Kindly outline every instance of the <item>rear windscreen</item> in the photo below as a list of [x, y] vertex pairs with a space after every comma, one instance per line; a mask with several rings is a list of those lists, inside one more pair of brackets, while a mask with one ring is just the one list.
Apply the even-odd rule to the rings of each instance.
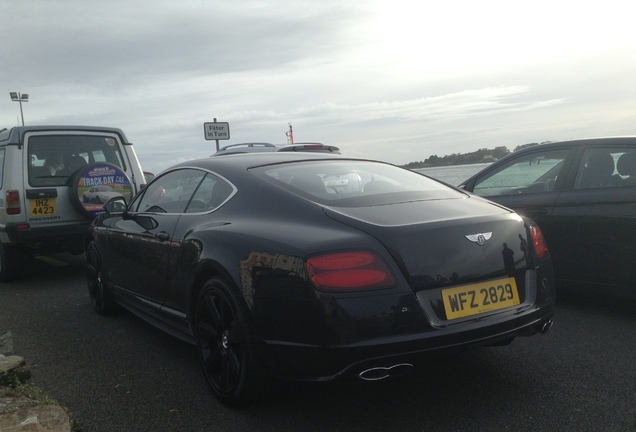
[[353, 160], [320, 160], [270, 165], [252, 168], [253, 173], [288, 190], [320, 203], [335, 206], [352, 207], [389, 204], [410, 201], [464, 198], [464, 194], [443, 184], [418, 173], [391, 165], [378, 162]]
[[41, 135], [30, 135], [27, 140], [29, 162], [29, 185], [34, 186], [64, 186], [70, 176], [85, 165], [96, 162], [106, 162], [111, 163], [125, 170], [124, 160], [117, 139], [112, 136], [102, 135], [87, 135], [69, 134]]

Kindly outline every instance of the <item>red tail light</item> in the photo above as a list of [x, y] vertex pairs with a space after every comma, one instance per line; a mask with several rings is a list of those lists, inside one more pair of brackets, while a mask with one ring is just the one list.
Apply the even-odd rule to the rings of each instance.
[[312, 257], [307, 260], [306, 265], [311, 280], [317, 288], [329, 291], [344, 291], [374, 289], [392, 287], [395, 283], [395, 279], [385, 262], [373, 252], [365, 251], [351, 251], [334, 253]]
[[549, 250], [541, 231], [538, 226], [531, 226], [530, 228], [534, 246], [535, 251], [538, 259], [546, 259], [549, 255]]
[[16, 215], [21, 213], [20, 198], [19, 191], [15, 190], [8, 190], [6, 193], [5, 206], [7, 215]]

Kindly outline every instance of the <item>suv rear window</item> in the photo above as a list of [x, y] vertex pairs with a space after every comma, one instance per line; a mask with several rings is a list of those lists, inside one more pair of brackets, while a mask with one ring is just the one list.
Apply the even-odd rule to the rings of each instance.
[[108, 162], [125, 169], [124, 160], [117, 141], [114, 137], [101, 135], [59, 135], [33, 135], [28, 138], [29, 176], [29, 182], [31, 186], [62, 186], [66, 184], [69, 177], [80, 168], [87, 164], [97, 162]]

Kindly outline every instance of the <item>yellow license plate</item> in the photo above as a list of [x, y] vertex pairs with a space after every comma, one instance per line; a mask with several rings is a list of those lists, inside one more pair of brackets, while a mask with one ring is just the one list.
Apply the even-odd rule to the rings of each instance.
[[447, 319], [450, 320], [496, 310], [516, 305], [520, 303], [517, 286], [514, 278], [510, 277], [481, 283], [460, 286], [452, 288], [444, 289], [441, 292]]
[[35, 199], [30, 199], [30, 215], [33, 217], [46, 216], [55, 215], [57, 211], [55, 198], [39, 198]]

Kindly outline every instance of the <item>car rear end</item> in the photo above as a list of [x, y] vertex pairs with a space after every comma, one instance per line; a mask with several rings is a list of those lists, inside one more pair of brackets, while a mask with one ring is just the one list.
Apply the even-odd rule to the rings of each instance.
[[[15, 153], [21, 159], [13, 161], [23, 167], [14, 177], [15, 187], [6, 190], [8, 204], [5, 228], [9, 242], [21, 245], [24, 252], [42, 254], [60, 251], [82, 252], [83, 248], [82, 239], [93, 216], [81, 211], [76, 189], [73, 184], [73, 176], [77, 171], [90, 164], [103, 163], [115, 165], [129, 178], [133, 194], [138, 192], [143, 186], [144, 180], [142, 171], [133, 148], [121, 130], [111, 128], [83, 127], [42, 126], [17, 128], [12, 131], [9, 145], [24, 149]], [[63, 157], [62, 169], [55, 173], [49, 171], [46, 160], [55, 156]]]
[[[330, 193], [322, 195], [314, 192], [306, 196], [321, 206], [320, 211], [333, 222], [352, 234], [319, 234], [316, 250], [325, 247], [324, 242], [329, 236], [347, 239], [333, 249], [312, 253], [304, 257], [307, 279], [315, 291], [302, 296], [305, 300], [290, 301], [284, 316], [277, 316], [275, 326], [265, 328], [266, 350], [277, 375], [319, 380], [331, 379], [342, 374], [352, 373], [366, 379], [378, 379], [414, 365], [422, 354], [480, 346], [507, 344], [517, 337], [546, 332], [551, 327], [554, 310], [554, 276], [548, 249], [539, 228], [532, 222], [507, 209], [436, 183], [430, 191], [389, 192], [385, 191], [373, 192], [363, 184], [358, 194], [347, 192], [351, 197]], [[361, 170], [355, 170], [362, 182], [368, 186], [370, 176]], [[274, 307], [270, 310], [257, 310], [259, 317], [277, 313]], [[328, 184], [332, 178], [322, 175], [323, 183]], [[281, 170], [275, 176], [285, 179]]]
[[[274, 363], [283, 375], [302, 375], [322, 379], [350, 373], [371, 379], [377, 379], [377, 368], [384, 372], [399, 364], [415, 364], [420, 354], [438, 351], [449, 351], [469, 347], [507, 344], [517, 337], [547, 332], [551, 326], [554, 309], [554, 287], [552, 265], [542, 235], [537, 227], [513, 214], [501, 215], [495, 220], [470, 217], [460, 221], [440, 221], [421, 229], [415, 224], [405, 224], [396, 232], [385, 227], [367, 227], [349, 221], [340, 213], [329, 213], [333, 218], [367, 231], [379, 240], [384, 248], [371, 253], [365, 247], [307, 257], [308, 272], [322, 304], [323, 313], [318, 314], [309, 307], [289, 312], [289, 323], [295, 336], [304, 329], [310, 329], [296, 340], [312, 340], [313, 344], [274, 343], [277, 359]], [[369, 289], [373, 280], [389, 281]], [[356, 264], [374, 260], [380, 264]], [[322, 359], [321, 363], [312, 362], [314, 358]], [[311, 330], [321, 337], [311, 336]], [[351, 288], [358, 283], [361, 289]]]

